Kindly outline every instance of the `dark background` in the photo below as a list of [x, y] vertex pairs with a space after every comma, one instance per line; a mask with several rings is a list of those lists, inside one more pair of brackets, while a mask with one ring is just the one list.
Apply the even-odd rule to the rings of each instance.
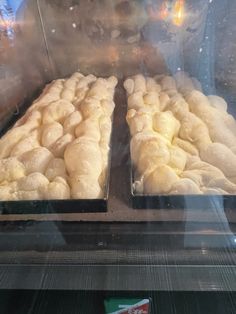
[[209, 293], [203, 292], [135, 292], [131, 293], [119, 292], [78, 291], [21, 291], [17, 290], [7, 291], [2, 290], [0, 293], [1, 314], [60, 314], [104, 314], [103, 300], [107, 297], [115, 296], [120, 297], [152, 297], [152, 309], [151, 314], [236, 314], [236, 293], [223, 293], [213, 292]]

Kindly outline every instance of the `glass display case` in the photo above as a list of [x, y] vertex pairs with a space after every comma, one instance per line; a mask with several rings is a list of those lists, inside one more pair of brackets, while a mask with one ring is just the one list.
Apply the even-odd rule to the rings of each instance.
[[152, 313], [219, 313], [235, 313], [236, 267], [236, 136], [236, 5], [235, 1], [175, 0], [127, 0], [9, 1], [0, 2], [0, 241], [0, 296], [3, 311], [11, 311], [9, 305], [12, 299], [38, 298], [33, 305], [26, 301], [34, 313], [47, 313], [46, 305], [39, 307], [34, 304], [48, 303], [65, 298], [65, 304], [60, 308], [62, 301], [58, 301], [57, 314], [76, 300], [86, 300], [99, 306], [84, 309], [84, 303], [75, 301], [76, 307], [83, 303], [82, 310], [68, 310], [67, 313], [102, 313], [101, 300], [111, 297], [132, 298], [152, 298]]

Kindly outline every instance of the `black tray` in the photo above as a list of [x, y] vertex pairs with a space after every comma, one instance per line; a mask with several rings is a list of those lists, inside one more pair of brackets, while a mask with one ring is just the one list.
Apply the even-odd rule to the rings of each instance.
[[79, 213], [83, 212], [87, 213], [92, 212], [105, 212], [107, 209], [107, 198], [102, 199], [90, 199], [86, 200], [82, 199], [78, 200], [46, 200], [24, 201], [0, 201], [0, 214], [33, 214], [62, 213]]
[[110, 173], [111, 167], [111, 149], [108, 163], [107, 176], [105, 190], [105, 194], [104, 198], [100, 199], [84, 199], [52, 200], [34, 200], [30, 201], [26, 200], [12, 201], [0, 201], [0, 214], [39, 214], [56, 213], [60, 214], [65, 213], [85, 213], [106, 212], [107, 210], [109, 190]]
[[[105, 194], [104, 198], [100, 199], [85, 199], [51, 200], [34, 200], [30, 201], [26, 200], [12, 201], [0, 201], [0, 214], [39, 214], [56, 213], [60, 214], [67, 213], [87, 213], [106, 212], [108, 206], [109, 184], [110, 179], [111, 163], [112, 141], [114, 127], [113, 123], [114, 114], [113, 112], [112, 122], [112, 126], [110, 138], [110, 153], [108, 161], [107, 176], [105, 188]], [[26, 101], [20, 109], [19, 114], [12, 116], [10, 120], [0, 130], [0, 137], [2, 137], [7, 131], [11, 129], [14, 125], [25, 113], [32, 103], [33, 99], [37, 99], [34, 96], [30, 101]], [[40, 94], [38, 91], [37, 96]]]
[[132, 193], [132, 207], [135, 209], [191, 209], [189, 210], [196, 209], [202, 209], [200, 210], [207, 209], [232, 209], [236, 208], [236, 199], [234, 195], [136, 195]]
[[111, 163], [111, 154], [110, 152], [109, 160], [109, 164], [107, 172], [107, 178], [105, 190], [105, 194], [104, 198], [100, 199], [84, 199], [52, 200], [34, 200], [30, 201], [26, 200], [12, 201], [0, 201], [0, 214], [41, 214], [56, 213], [60, 214], [67, 213], [85, 213], [106, 212], [107, 210], [109, 190], [110, 173]]

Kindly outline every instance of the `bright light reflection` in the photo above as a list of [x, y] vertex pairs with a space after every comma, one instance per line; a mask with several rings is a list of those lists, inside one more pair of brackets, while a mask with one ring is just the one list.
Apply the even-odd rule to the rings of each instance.
[[171, 22], [175, 25], [180, 27], [183, 23], [185, 19], [186, 14], [185, 13], [185, 0], [176, 0], [173, 4], [173, 2], [169, 0], [165, 0], [160, 7], [155, 6], [151, 5], [148, 6], [147, 11], [150, 19], [156, 21], [154, 20], [159, 20]]

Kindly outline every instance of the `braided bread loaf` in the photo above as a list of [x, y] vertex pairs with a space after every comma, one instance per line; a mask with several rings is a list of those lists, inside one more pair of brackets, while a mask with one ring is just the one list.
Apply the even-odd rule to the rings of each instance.
[[32, 105], [25, 114], [0, 140], [0, 200], [23, 200], [46, 199], [77, 199], [102, 198], [104, 194], [110, 146], [111, 124], [111, 118], [114, 108], [113, 96], [117, 80], [114, 76], [107, 79], [97, 78], [92, 75], [85, 76], [77, 72], [68, 79], [59, 79], [46, 86], [43, 93]]

